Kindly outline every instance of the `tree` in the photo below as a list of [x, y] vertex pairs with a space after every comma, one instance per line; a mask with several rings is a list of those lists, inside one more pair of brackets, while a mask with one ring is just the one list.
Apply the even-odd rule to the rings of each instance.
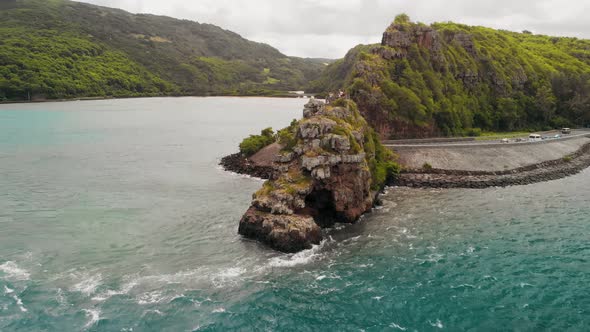
[[410, 18], [407, 14], [403, 13], [396, 16], [394, 22], [395, 24], [399, 24], [403, 25], [412, 23]]
[[537, 91], [535, 98], [535, 105], [539, 113], [543, 123], [548, 123], [555, 116], [556, 104], [556, 99], [551, 89], [548, 85], [542, 85]]

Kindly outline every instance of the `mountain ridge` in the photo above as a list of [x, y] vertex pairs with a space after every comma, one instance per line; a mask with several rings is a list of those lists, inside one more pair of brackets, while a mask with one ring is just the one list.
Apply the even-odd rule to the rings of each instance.
[[[268, 95], [279, 91], [302, 90], [325, 66], [322, 59], [306, 59], [287, 56], [267, 44], [250, 41], [231, 31], [209, 24], [150, 14], [133, 14], [123, 10], [64, 0], [10, 0], [0, 5], [0, 33], [3, 49], [0, 53], [0, 99], [27, 99], [31, 95], [40, 99], [110, 96], [189, 95]], [[68, 77], [66, 82], [56, 78], [61, 76]]]

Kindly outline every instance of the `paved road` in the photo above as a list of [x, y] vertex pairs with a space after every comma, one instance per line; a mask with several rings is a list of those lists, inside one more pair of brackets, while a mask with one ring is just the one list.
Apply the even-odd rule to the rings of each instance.
[[526, 140], [522, 142], [516, 142], [515, 138], [511, 139], [509, 143], [502, 143], [501, 140], [480, 141], [449, 143], [436, 143], [414, 144], [384, 144], [384, 146], [389, 147], [421, 148], [436, 147], [474, 147], [479, 146], [502, 145], [510, 145], [533, 144], [541, 143], [549, 141], [554, 141], [565, 140], [590, 135], [590, 129], [580, 129], [578, 130], [572, 130], [572, 133], [568, 135], [561, 135], [560, 131], [543, 132], [541, 136], [547, 136], [552, 137], [558, 134], [562, 136], [559, 138], [553, 138], [531, 142], [527, 137], [521, 137]]

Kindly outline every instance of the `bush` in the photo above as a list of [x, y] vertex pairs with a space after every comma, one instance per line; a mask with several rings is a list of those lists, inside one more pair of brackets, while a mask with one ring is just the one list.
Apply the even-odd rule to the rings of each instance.
[[572, 161], [574, 159], [570, 156], [565, 156], [563, 159], [564, 162], [568, 163]]
[[261, 131], [261, 135], [252, 135], [241, 142], [239, 146], [241, 154], [247, 157], [249, 157], [253, 155], [265, 147], [275, 142], [276, 140], [274, 133], [272, 128], [267, 128]]
[[282, 150], [287, 151], [291, 151], [297, 144], [296, 132], [298, 123], [297, 119], [293, 119], [289, 127], [279, 130], [277, 134], [278, 141], [282, 146]]
[[466, 135], [469, 137], [478, 137], [482, 135], [482, 130], [479, 128], [471, 128], [466, 131]]
[[400, 174], [401, 170], [401, 166], [397, 163], [392, 161], [388, 161], [385, 165], [387, 180], [386, 178], [387, 183], [391, 183], [394, 182], [398, 175]]
[[428, 171], [433, 169], [433, 167], [430, 163], [426, 162], [425, 162], [422, 167], [422, 169]]
[[365, 144], [364, 148], [369, 160], [369, 166], [372, 177], [372, 183], [371, 190], [380, 190], [386, 185], [392, 183], [400, 172], [401, 168], [400, 165], [395, 162], [394, 154], [388, 149], [381, 144], [378, 136], [374, 130], [370, 129], [369, 133], [365, 138]]

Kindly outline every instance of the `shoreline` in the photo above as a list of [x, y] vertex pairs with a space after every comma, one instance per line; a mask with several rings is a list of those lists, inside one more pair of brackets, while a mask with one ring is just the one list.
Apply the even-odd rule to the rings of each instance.
[[308, 99], [312, 97], [309, 95], [302, 96], [294, 95], [293, 96], [287, 95], [222, 95], [169, 95], [147, 96], [112, 97], [107, 96], [101, 97], [84, 97], [60, 99], [27, 100], [22, 100], [0, 101], [0, 105], [21, 104], [53, 103], [85, 101], [115, 100], [150, 98], [182, 98], [186, 97], [203, 98], [225, 97], [246, 98], [266, 98], [289, 99]]
[[247, 158], [243, 156], [239, 153], [235, 153], [221, 158], [219, 165], [226, 171], [249, 176], [260, 179], [267, 180], [271, 178], [273, 172], [273, 168], [269, 166], [261, 166], [257, 165], [252, 162]]
[[[532, 164], [514, 169], [497, 171], [473, 170], [433, 169], [428, 170], [420, 169], [403, 169], [393, 184], [388, 182], [388, 186], [419, 188], [448, 188], [481, 189], [496, 187], [504, 187], [526, 185], [565, 178], [577, 174], [590, 167], [590, 143], [586, 143], [575, 152], [561, 158]], [[273, 173], [273, 167], [256, 165], [246, 158], [237, 153], [222, 158], [219, 164], [226, 171], [247, 175], [261, 179], [269, 179]]]

